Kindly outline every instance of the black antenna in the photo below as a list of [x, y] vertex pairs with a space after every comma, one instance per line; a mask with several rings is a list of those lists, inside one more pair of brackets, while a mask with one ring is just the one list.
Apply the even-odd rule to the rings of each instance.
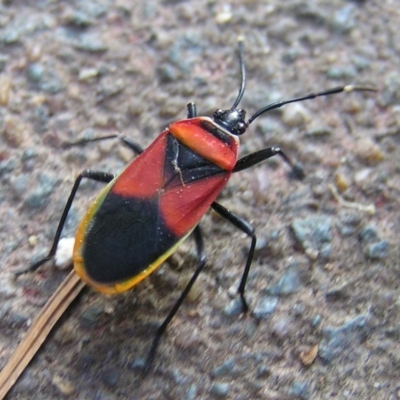
[[232, 107], [231, 106], [231, 111], [235, 110], [242, 98], [245, 90], [246, 78], [246, 73], [244, 59], [244, 37], [239, 35], [238, 40], [238, 52], [240, 65], [241, 73], [241, 84], [238, 95]]
[[343, 92], [360, 91], [370, 91], [375, 92], [378, 90], [371, 88], [365, 87], [361, 87], [350, 85], [345, 86], [339, 87], [324, 91], [315, 93], [311, 93], [307, 95], [300, 97], [274, 103], [266, 106], [258, 111], [248, 120], [247, 125], [249, 125], [257, 118], [261, 115], [267, 112], [281, 107], [287, 104], [317, 98], [315, 97], [326, 96]]

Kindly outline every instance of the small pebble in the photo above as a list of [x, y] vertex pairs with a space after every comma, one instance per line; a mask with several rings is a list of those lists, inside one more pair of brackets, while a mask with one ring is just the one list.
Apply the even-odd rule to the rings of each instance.
[[216, 17], [215, 15], [215, 20], [218, 25], [224, 25], [231, 21], [233, 14], [231, 9], [231, 5], [227, 3], [222, 3], [222, 4], [221, 8], [217, 11]]
[[89, 52], [90, 53], [101, 53], [105, 52], [108, 48], [104, 42], [100, 35], [94, 32], [87, 32], [82, 34], [75, 40], [71, 40], [71, 44], [77, 49]]
[[53, 385], [57, 388], [62, 395], [66, 396], [70, 396], [74, 393], [76, 389], [73, 383], [67, 379], [64, 378], [57, 374], [55, 376], [54, 374], [52, 381]]
[[118, 383], [119, 377], [119, 375], [117, 371], [111, 370], [107, 370], [101, 374], [101, 381], [106, 385], [110, 387], [116, 387]]
[[97, 103], [100, 103], [107, 99], [115, 96], [123, 92], [125, 88], [124, 81], [121, 79], [117, 80], [113, 79], [108, 79], [108, 78], [102, 80], [97, 87], [96, 92], [96, 99]]
[[163, 64], [158, 66], [157, 67], [156, 72], [160, 83], [165, 83], [176, 82], [179, 77], [180, 72], [177, 69], [177, 68], [170, 63], [167, 62]]
[[79, 73], [79, 80], [82, 81], [87, 81], [98, 76], [98, 70], [95, 68], [83, 68]]
[[389, 72], [385, 79], [383, 92], [382, 93], [383, 101], [386, 106], [391, 105], [400, 105], [400, 73], [394, 69], [393, 71]]
[[7, 107], [9, 100], [11, 87], [12, 87], [12, 78], [6, 75], [0, 75], [0, 105], [4, 107]]
[[271, 376], [272, 372], [270, 368], [268, 366], [264, 365], [258, 365], [256, 371], [256, 377], [259, 379], [265, 379]]
[[23, 174], [11, 176], [10, 180], [9, 181], [10, 188], [12, 192], [16, 199], [23, 199], [26, 194], [26, 189], [29, 183], [31, 178], [28, 174], [24, 173]]
[[293, 127], [301, 125], [305, 123], [310, 119], [310, 115], [305, 106], [300, 103], [297, 103], [286, 106], [283, 110], [282, 115], [282, 121], [289, 127]]
[[104, 309], [101, 305], [97, 304], [92, 304], [85, 309], [80, 316], [80, 320], [85, 327], [92, 328], [96, 326], [102, 314], [104, 313]]
[[292, 328], [290, 321], [288, 318], [283, 317], [274, 322], [274, 323], [271, 327], [271, 332], [278, 338], [282, 340], [286, 338], [290, 335]]
[[[294, 263], [290, 265], [285, 273], [281, 278], [278, 283], [274, 285], [267, 289], [267, 293], [271, 295], [277, 296], [284, 295], [289, 295], [298, 292], [308, 281], [310, 277], [310, 274], [306, 266], [301, 263]], [[275, 302], [274, 297], [270, 297], [266, 302], [265, 305], [269, 304], [270, 309], [272, 309]]]
[[193, 385], [192, 383], [187, 391], [186, 395], [185, 400], [195, 400], [197, 397], [197, 386], [194, 382]]
[[230, 384], [226, 383], [217, 383], [219, 382], [215, 383], [211, 386], [210, 393], [213, 397], [223, 399], [227, 397], [229, 393], [230, 389]]
[[39, 61], [42, 55], [42, 48], [40, 44], [38, 43], [35, 43], [27, 45], [26, 50], [28, 60], [32, 63]]
[[282, 57], [282, 61], [287, 64], [291, 64], [295, 62], [296, 61], [298, 57], [300, 57], [302, 53], [299, 49], [295, 48], [289, 48], [288, 50], [284, 52]]
[[311, 324], [311, 325], [313, 328], [317, 328], [321, 323], [322, 321], [322, 317], [321, 315], [317, 315], [312, 319]]
[[67, 25], [75, 26], [79, 28], [86, 28], [92, 25], [94, 21], [88, 14], [79, 10], [75, 10], [72, 12], [67, 12], [63, 17], [63, 22], [66, 26]]
[[14, 169], [15, 168], [17, 163], [15, 159], [11, 158], [3, 161], [0, 161], [0, 176], [5, 173], [11, 173]]
[[232, 375], [233, 370], [234, 372], [235, 365], [236, 363], [234, 358], [230, 358], [227, 360], [221, 365], [217, 367], [213, 370], [212, 374], [214, 378], [220, 378], [220, 377]]
[[354, 176], [354, 181], [357, 185], [362, 187], [362, 185], [367, 184], [368, 184], [368, 179], [371, 173], [371, 169], [369, 168], [364, 168], [364, 169], [357, 171]]
[[183, 385], [187, 382], [188, 379], [187, 378], [184, 374], [182, 374], [180, 370], [176, 368], [174, 368], [172, 372], [172, 377], [176, 385], [182, 386]]
[[14, 295], [15, 295], [16, 291], [17, 291], [17, 287], [14, 282], [12, 278], [8, 277], [2, 277], [0, 280], [0, 295], [4, 298], [8, 298]]
[[294, 381], [292, 384], [291, 388], [289, 390], [289, 395], [301, 400], [307, 400], [311, 398], [310, 395], [308, 388], [309, 385], [308, 382], [304, 382]]
[[258, 319], [265, 318], [271, 316], [274, 312], [275, 311], [278, 304], [278, 297], [274, 296], [265, 296], [265, 297], [261, 299], [262, 300], [258, 302], [253, 311], [254, 316]]
[[333, 16], [332, 23], [333, 27], [338, 31], [342, 33], [346, 33], [356, 26], [357, 21], [356, 20], [356, 7], [352, 4], [347, 4], [347, 5], [339, 9], [335, 12]]
[[10, 45], [18, 43], [20, 40], [21, 33], [16, 29], [12, 26], [11, 26], [2, 31], [0, 34], [0, 42], [1, 42], [6, 45]]
[[143, 358], [136, 358], [138, 359], [134, 359], [129, 365], [129, 368], [134, 371], [136, 372], [139, 371], [143, 371], [145, 366], [146, 366], [146, 360]]
[[34, 247], [37, 245], [38, 239], [36, 235], [31, 235], [30, 237], [29, 235], [28, 242], [29, 246]]
[[287, 18], [283, 17], [276, 19], [272, 25], [268, 27], [268, 37], [280, 40], [288, 44], [291, 44], [291, 33], [297, 29], [297, 23], [291, 18]]
[[325, 293], [325, 297], [328, 302], [343, 301], [349, 298], [351, 294], [351, 287], [347, 283], [343, 285], [342, 286], [331, 289]]
[[56, 69], [51, 65], [47, 65], [37, 62], [30, 64], [27, 70], [28, 79], [34, 87], [44, 92], [52, 94], [56, 94], [63, 90], [65, 86], [64, 82], [62, 80], [58, 74]]
[[358, 140], [357, 144], [354, 151], [357, 156], [363, 161], [370, 165], [374, 165], [380, 163], [384, 158], [384, 154], [380, 148], [375, 142], [368, 138]]
[[323, 138], [328, 137], [332, 135], [333, 131], [331, 128], [325, 127], [318, 127], [307, 130], [305, 133], [306, 136], [318, 138]]
[[388, 256], [389, 248], [389, 243], [385, 240], [381, 240], [381, 241], [373, 243], [368, 246], [367, 253], [368, 257], [372, 260], [380, 260], [385, 258]]
[[338, 220], [337, 226], [342, 236], [350, 236], [356, 233], [359, 228], [362, 219], [360, 213], [350, 212], [345, 211], [340, 213], [339, 218], [339, 222]]
[[327, 72], [327, 77], [328, 79], [337, 80], [349, 80], [354, 79], [357, 75], [358, 74], [357, 70], [354, 66], [350, 65], [348, 66], [334, 66], [329, 68]]
[[335, 177], [335, 183], [337, 188], [339, 192], [343, 192], [348, 189], [351, 183], [349, 177], [343, 173], [339, 172], [338, 172]]
[[376, 242], [378, 238], [378, 233], [376, 227], [373, 225], [368, 225], [362, 229], [359, 234], [359, 237], [363, 243], [367, 243]]
[[223, 312], [226, 316], [233, 317], [240, 315], [243, 311], [243, 305], [241, 299], [237, 297], [231, 301], [228, 305], [224, 307]]
[[188, 331], [182, 331], [176, 334], [174, 342], [181, 350], [188, 349], [193, 349], [198, 347], [200, 342], [199, 335], [197, 328], [192, 329], [194, 330]]
[[364, 351], [362, 343], [368, 335], [371, 329], [369, 326], [369, 316], [361, 314], [350, 320], [338, 327], [327, 327], [322, 330], [322, 334], [323, 338], [320, 344], [319, 353], [320, 358], [327, 363], [336, 362], [347, 363], [352, 363], [359, 358], [359, 354]]
[[11, 115], [7, 115], [4, 120], [4, 125], [1, 132], [3, 139], [10, 145], [14, 147], [18, 147], [22, 145], [25, 139], [26, 129], [22, 119], [17, 116]]
[[295, 237], [301, 244], [307, 255], [311, 255], [312, 252], [317, 257], [323, 244], [328, 243], [332, 240], [332, 219], [327, 216], [320, 215], [318, 216], [314, 216], [302, 219], [298, 218], [293, 220], [291, 227], [292, 227]]

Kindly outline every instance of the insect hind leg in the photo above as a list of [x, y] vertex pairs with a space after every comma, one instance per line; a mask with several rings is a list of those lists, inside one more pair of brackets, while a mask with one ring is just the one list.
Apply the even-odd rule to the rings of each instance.
[[201, 231], [199, 226], [196, 226], [193, 232], [193, 236], [195, 241], [197, 254], [198, 263], [195, 271], [178, 299], [168, 315], [164, 321], [158, 329], [151, 345], [147, 358], [145, 362], [143, 370], [143, 374], [145, 374], [149, 371], [157, 350], [160, 340], [166, 329], [168, 325], [177, 312], [193, 286], [199, 275], [203, 269], [206, 264], [206, 257], [204, 249], [204, 243]]
[[85, 178], [100, 182], [107, 183], [114, 179], [114, 175], [112, 174], [96, 171], [84, 170], [76, 179], [65, 206], [57, 228], [53, 243], [49, 252], [48, 255], [25, 269], [15, 272], [15, 275], [18, 276], [24, 273], [34, 271], [42, 265], [53, 258], [56, 253], [58, 244], [60, 240], [63, 229], [70, 210], [74, 199], [83, 178]]
[[[66, 142], [61, 145], [65, 148], [69, 148], [72, 147], [85, 145], [89, 143], [102, 141], [112, 139], [119, 139], [122, 143], [124, 145], [133, 151], [137, 155], [141, 154], [144, 150], [141, 146], [129, 137], [122, 134], [113, 134], [109, 135], [91, 138], [85, 139], [80, 139], [76, 141], [72, 142]], [[192, 102], [187, 104], [187, 119], [194, 118], [197, 116], [197, 109], [195, 103]]]
[[80, 139], [76, 141], [72, 142], [67, 142], [63, 143], [62, 147], [66, 149], [72, 147], [85, 145], [89, 143], [102, 141], [112, 139], [119, 139], [122, 143], [124, 145], [133, 151], [137, 155], [141, 154], [145, 150], [141, 146], [130, 138], [121, 134], [114, 134], [86, 139]]

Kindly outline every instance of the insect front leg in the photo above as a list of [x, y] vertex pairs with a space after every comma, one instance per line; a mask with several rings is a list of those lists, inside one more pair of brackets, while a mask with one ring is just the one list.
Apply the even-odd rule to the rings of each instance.
[[248, 276], [253, 258], [257, 239], [256, 238], [255, 231], [251, 224], [246, 221], [242, 218], [236, 215], [218, 203], [214, 202], [210, 205], [216, 212], [231, 223], [237, 228], [243, 232], [251, 238], [251, 243], [247, 259], [240, 283], [238, 288], [238, 292], [240, 296], [242, 302], [243, 312], [247, 312], [249, 309], [248, 304], [245, 298], [245, 288]]
[[[240, 295], [244, 312], [248, 311], [249, 307], [245, 298], [245, 288], [252, 261], [256, 244], [256, 237], [254, 229], [248, 222], [233, 213], [218, 203], [214, 202], [211, 206], [216, 212], [250, 237], [251, 237], [251, 243], [246, 263], [238, 290], [239, 295]], [[276, 155], [278, 155], [291, 167], [293, 175], [297, 179], [304, 179], [304, 173], [301, 167], [292, 163], [291, 161], [281, 149], [276, 147], [270, 147], [250, 154], [238, 160], [232, 172], [238, 172], [251, 167]]]
[[145, 362], [144, 369], [144, 375], [148, 372], [154, 359], [160, 340], [166, 329], [168, 325], [177, 312], [193, 286], [196, 280], [206, 264], [206, 257], [204, 249], [204, 243], [201, 231], [197, 225], [193, 232], [193, 236], [195, 241], [197, 254], [197, 267], [190, 280], [183, 291], [168, 315], [162, 324], [158, 329], [151, 345], [149, 353]]
[[114, 175], [112, 174], [96, 171], [85, 170], [76, 179], [65, 206], [55, 234], [51, 248], [47, 256], [33, 264], [26, 269], [15, 272], [16, 276], [17, 276], [30, 271], [34, 271], [46, 262], [50, 260], [55, 256], [60, 239], [67, 217], [80, 184], [83, 178], [85, 178], [100, 182], [107, 183], [114, 179]]
[[245, 156], [237, 161], [235, 166], [232, 172], [238, 172], [251, 167], [276, 155], [278, 155], [291, 167], [294, 177], [299, 180], [303, 179], [305, 175], [303, 169], [299, 165], [293, 164], [289, 158], [280, 148], [276, 147], [270, 147]]

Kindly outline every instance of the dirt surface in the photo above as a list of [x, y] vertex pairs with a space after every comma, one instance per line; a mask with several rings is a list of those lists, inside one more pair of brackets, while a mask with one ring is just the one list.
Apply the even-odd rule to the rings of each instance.
[[[13, 281], [13, 272], [44, 256], [50, 247], [64, 204], [77, 174], [86, 168], [117, 173], [133, 156], [115, 140], [66, 150], [61, 146], [64, 141], [122, 132], [146, 147], [170, 121], [185, 118], [187, 102], [195, 101], [200, 115], [210, 115], [215, 108], [230, 109], [238, 90], [240, 73], [236, 54], [237, 36], [244, 34], [248, 83], [242, 106], [250, 115], [268, 103], [350, 83], [376, 87], [379, 93], [354, 92], [308, 101], [273, 112], [256, 120], [242, 137], [241, 155], [274, 145], [282, 148], [291, 158], [302, 165], [307, 176], [300, 182], [291, 178], [286, 164], [276, 159], [234, 175], [218, 201], [253, 224], [259, 238], [246, 294], [254, 315], [238, 315], [236, 290], [246, 259], [250, 239], [210, 211], [202, 221], [209, 263], [196, 288], [197, 294], [184, 304], [162, 340], [152, 371], [143, 379], [138, 368], [147, 354], [152, 337], [195, 267], [195, 249], [191, 239], [184, 243], [171, 264], [163, 266], [152, 277], [125, 294], [108, 297], [86, 289], [58, 325], [7, 398], [14, 399], [57, 399], [62, 396], [83, 399], [381, 399], [400, 399], [400, 303], [399, 299], [400, 165], [400, 16], [397, 1], [273, 1], [264, 2], [162, 1], [135, 2], [126, 0], [52, 1], [3, 1], [0, 7], [0, 211], [0, 316], [0, 364], [4, 365], [42, 306], [66, 274], [49, 265]], [[64, 235], [72, 236], [81, 215], [102, 185], [84, 182], [72, 210]]]

